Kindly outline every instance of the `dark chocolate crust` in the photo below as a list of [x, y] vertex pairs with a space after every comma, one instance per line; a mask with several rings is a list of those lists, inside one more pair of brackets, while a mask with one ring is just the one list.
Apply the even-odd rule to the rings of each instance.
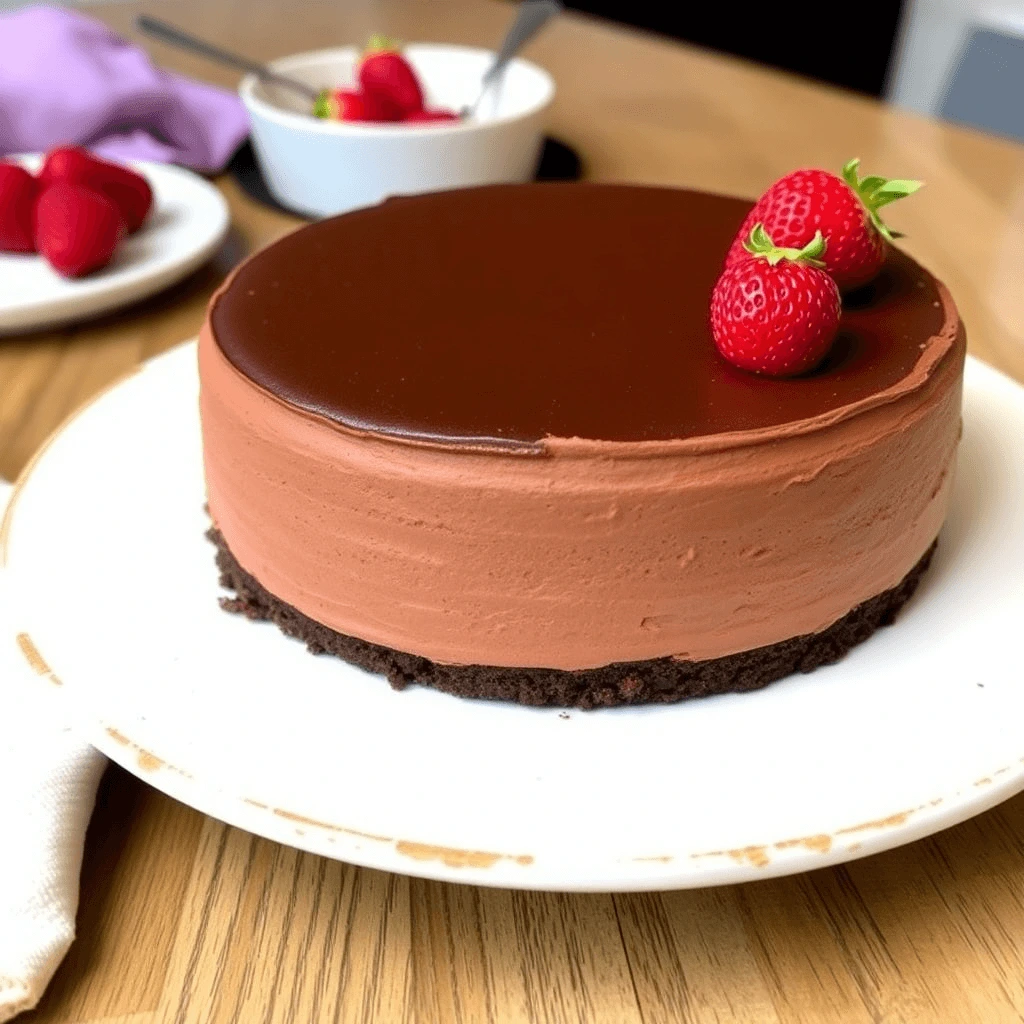
[[649, 703], [668, 703], [720, 693], [753, 691], [795, 672], [808, 672], [841, 659], [853, 647], [867, 639], [881, 626], [890, 625], [913, 593], [931, 561], [937, 540], [898, 585], [862, 603], [825, 630], [725, 657], [697, 662], [679, 660], [669, 657], [575, 671], [540, 668], [511, 668], [480, 665], [447, 665], [341, 634], [319, 623], [272, 595], [240, 566], [217, 529], [212, 527], [207, 535], [216, 548], [221, 585], [235, 591], [236, 597], [220, 599], [224, 610], [276, 623], [283, 632], [306, 643], [309, 652], [334, 654], [362, 668], [385, 676], [396, 690], [417, 682], [458, 696], [510, 701], [527, 705], [590, 708]]

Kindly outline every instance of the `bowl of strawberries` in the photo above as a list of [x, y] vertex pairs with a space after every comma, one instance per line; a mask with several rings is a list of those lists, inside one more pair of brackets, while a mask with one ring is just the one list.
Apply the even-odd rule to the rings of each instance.
[[272, 62], [271, 69], [320, 91], [313, 110], [295, 92], [249, 75], [238, 90], [251, 116], [253, 145], [269, 190], [281, 204], [307, 216], [320, 217], [372, 205], [392, 195], [405, 195], [486, 184], [530, 180], [536, 169], [542, 144], [545, 113], [555, 94], [553, 79], [542, 69], [522, 59], [512, 59], [498, 82], [482, 93], [482, 80], [496, 58], [492, 51], [454, 45], [418, 44], [404, 47], [375, 36], [366, 48], [346, 47], [294, 55]]

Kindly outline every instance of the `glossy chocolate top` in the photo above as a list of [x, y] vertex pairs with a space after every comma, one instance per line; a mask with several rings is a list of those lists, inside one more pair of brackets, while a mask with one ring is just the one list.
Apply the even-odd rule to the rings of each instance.
[[934, 278], [895, 249], [881, 275], [866, 292], [846, 302], [839, 336], [825, 364], [810, 376], [788, 380], [765, 379], [734, 368], [716, 353], [708, 327], [709, 297], [730, 243], [750, 206], [746, 201], [684, 190], [585, 184], [533, 184], [489, 187], [401, 199], [305, 227], [262, 251], [240, 268], [210, 313], [215, 337], [229, 361], [257, 384], [293, 405], [352, 427], [407, 437], [517, 446], [551, 436], [620, 441], [661, 440], [772, 426], [822, 413], [890, 387], [911, 372], [927, 339], [941, 330], [944, 318]]

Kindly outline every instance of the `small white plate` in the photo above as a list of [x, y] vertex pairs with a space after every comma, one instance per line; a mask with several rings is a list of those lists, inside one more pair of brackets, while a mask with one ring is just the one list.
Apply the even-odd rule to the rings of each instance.
[[21, 647], [36, 666], [40, 686], [60, 680], [91, 742], [157, 788], [222, 820], [290, 845], [373, 867], [455, 881], [535, 889], [614, 890], [671, 888], [729, 883], [821, 867], [899, 845], [959, 822], [1024, 789], [1024, 684], [1019, 655], [1020, 622], [1024, 621], [1024, 389], [983, 364], [968, 362], [963, 443], [953, 505], [932, 569], [894, 627], [881, 630], [837, 665], [775, 683], [762, 691], [668, 706], [569, 712], [463, 700], [421, 687], [395, 693], [384, 680], [329, 657], [313, 657], [273, 626], [222, 613], [205, 516], [194, 347], [189, 345], [154, 361], [80, 414], [49, 444], [21, 482], [4, 531]]
[[[227, 205], [219, 190], [198, 175], [177, 167], [149, 162], [138, 162], [131, 165], [148, 179], [154, 194], [154, 205], [142, 229], [122, 242], [109, 266], [77, 280], [67, 280], [54, 271], [41, 255], [0, 253], [0, 334], [21, 333], [83, 320], [132, 303], [167, 287], [191, 273], [209, 259], [226, 236], [230, 221]], [[21, 158], [26, 166], [35, 171], [42, 160], [38, 155]]]

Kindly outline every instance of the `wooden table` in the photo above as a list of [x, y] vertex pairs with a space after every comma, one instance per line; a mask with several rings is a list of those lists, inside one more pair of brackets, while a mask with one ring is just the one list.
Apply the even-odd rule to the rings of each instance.
[[[361, 869], [303, 854], [235, 830], [172, 801], [115, 768], [105, 778], [87, 845], [78, 939], [39, 1009], [23, 1019], [35, 1022], [317, 1022], [458, 1024], [677, 1024], [681, 1022], [1009, 1022], [1024, 1019], [1024, 796], [930, 840], [866, 860], [801, 876], [713, 890], [619, 896], [531, 894], [440, 884]], [[892, 214], [909, 250], [949, 284], [969, 327], [972, 351], [1024, 381], [1024, 148], [894, 113], [871, 101], [578, 16], [565, 16], [529, 52], [556, 75], [559, 90], [550, 129], [581, 152], [590, 178], [690, 185], [751, 196], [787, 169], [806, 164], [837, 168], [850, 156], [861, 155], [868, 170], [926, 179], [927, 190]], [[232, 262], [299, 223], [255, 205], [226, 178], [219, 182], [233, 209], [234, 233], [215, 264], [159, 298], [87, 326], [0, 342], [0, 473], [13, 478], [47, 433], [81, 402], [136, 363], [196, 334], [207, 297]], [[364, 0], [170, 0], [150, 7], [168, 19], [262, 57], [361, 39], [379, 29], [402, 37], [493, 44], [509, 18], [509, 8], [483, 0], [390, 3]], [[230, 76], [155, 44], [153, 54], [168, 66], [233, 85]], [[99, 7], [100, 16], [130, 35], [137, 4]]]

